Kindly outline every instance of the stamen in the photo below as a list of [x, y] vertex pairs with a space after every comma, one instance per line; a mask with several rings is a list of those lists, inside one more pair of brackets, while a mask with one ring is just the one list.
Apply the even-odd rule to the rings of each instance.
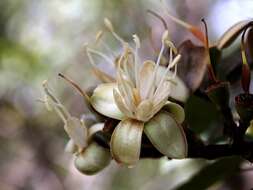
[[147, 13], [148, 13], [159, 19], [162, 23], [165, 29], [168, 29], [168, 26], [164, 18], [157, 13], [149, 9], [148, 8]]
[[111, 22], [108, 18], [104, 18], [104, 23], [106, 27], [107, 27], [109, 31], [113, 32], [114, 30], [113, 26]]
[[[162, 86], [163, 83], [165, 79], [166, 78], [170, 68], [171, 68], [177, 64], [181, 58], [181, 56], [179, 53], [174, 59], [168, 66], [166, 69], [166, 70], [161, 79], [158, 85], [153, 97], [155, 97], [159, 91]], [[174, 78], [174, 75], [173, 76]]]
[[47, 81], [46, 80], [42, 83], [44, 90], [44, 91], [48, 97], [52, 100], [52, 104], [55, 106], [53, 106], [55, 110], [61, 118], [65, 124], [67, 121], [67, 119], [71, 117], [69, 113], [56, 97], [51, 93], [47, 85]]
[[173, 53], [176, 54], [178, 53], [178, 51], [174, 44], [169, 40], [165, 40], [165, 42], [164, 42], [166, 46], [170, 48], [171, 50], [172, 48]]
[[109, 53], [110, 53], [112, 57], [116, 57], [116, 55], [112, 49], [111, 50], [110, 46], [107, 45], [102, 39], [104, 32], [101, 30], [97, 32], [95, 40], [95, 45], [99, 44], [97, 43], [101, 43], [101, 44], [108, 52]]
[[123, 78], [122, 75], [122, 71], [120, 66], [119, 64], [118, 73], [119, 81], [123, 88], [123, 90], [122, 88], [123, 92], [122, 91], [120, 92], [125, 94], [121, 94], [121, 95], [123, 98], [126, 104], [126, 105], [131, 112], [131, 114], [134, 110], [134, 109], [133, 105], [135, 103], [131, 100], [134, 100], [133, 94], [132, 93], [128, 91], [126, 84], [126, 82]]
[[96, 65], [94, 60], [89, 50], [88, 51], [88, 47], [86, 47], [86, 53], [90, 63], [92, 67], [96, 68]]
[[104, 23], [106, 27], [112, 34], [115, 38], [116, 39], [122, 44], [123, 47], [126, 42], [114, 31], [114, 30], [113, 26], [111, 22], [108, 18], [105, 18], [104, 21]]
[[161, 1], [163, 5], [162, 5], [167, 15], [171, 20], [180, 25], [188, 30], [197, 38], [204, 43], [205, 43], [205, 38], [203, 34], [198, 28], [183, 21], [173, 16], [168, 12], [170, 12], [168, 6], [164, 0]]
[[95, 44], [97, 44], [100, 40], [101, 42], [101, 39], [103, 35], [104, 32], [101, 30], [97, 32], [95, 39]]
[[178, 64], [175, 64], [175, 68], [173, 76], [173, 78], [174, 80], [177, 74], [177, 72]]
[[145, 94], [143, 98], [144, 100], [147, 97], [153, 96], [151, 95], [150, 95], [152, 87], [155, 81], [155, 77], [159, 66], [160, 65], [160, 61], [165, 48], [165, 43], [164, 45], [165, 39], [169, 38], [168, 37], [168, 32], [167, 30], [163, 33], [162, 40], [162, 46], [159, 53], [156, 63], [153, 74], [148, 82], [147, 88], [148, 90], [147, 89], [147, 94]]
[[101, 57], [108, 62], [108, 63], [113, 64], [113, 60], [110, 60], [112, 59], [103, 53], [93, 49], [89, 48], [85, 49], [91, 53], [95, 54]]
[[71, 79], [66, 76], [62, 75], [64, 74], [59, 73], [58, 76], [59, 76], [65, 80], [73, 86], [89, 103], [90, 101], [90, 97], [80, 88], [78, 84], [77, 84]]
[[50, 105], [49, 100], [47, 95], [45, 95], [43, 99], [36, 99], [37, 102], [44, 104], [48, 111], [52, 111], [52, 107]]
[[192, 26], [189, 24], [175, 17], [168, 13], [170, 12], [167, 4], [164, 0], [161, 0], [162, 6], [164, 9], [166, 13], [169, 17], [169, 18], [178, 24], [188, 29], [189, 30]]
[[133, 34], [133, 39], [135, 43], [135, 57], [134, 55], [135, 59], [134, 57], [135, 61], [134, 59], [135, 63], [135, 77], [136, 87], [138, 90], [140, 85], [139, 82], [139, 63], [138, 65], [139, 61], [138, 50], [140, 47], [140, 41], [139, 37], [135, 34], [134, 36]]

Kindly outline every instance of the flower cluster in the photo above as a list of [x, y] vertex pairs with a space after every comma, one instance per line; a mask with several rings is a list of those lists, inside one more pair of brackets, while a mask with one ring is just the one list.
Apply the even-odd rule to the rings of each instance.
[[[168, 30], [164, 31], [161, 41], [162, 45], [156, 61], [146, 60], [141, 63], [141, 59], [138, 52], [141, 47], [140, 38], [135, 34], [133, 37], [134, 47], [129, 43], [125, 41], [116, 33], [112, 24], [107, 18], [104, 22], [106, 28], [121, 45], [121, 51], [118, 56], [111, 57], [93, 48], [89, 45], [86, 46], [86, 52], [95, 74], [102, 82], [95, 89], [90, 97], [85, 93], [72, 81], [62, 75], [69, 82], [77, 88], [85, 97], [88, 103], [100, 114], [108, 118], [119, 121], [115, 127], [110, 138], [109, 149], [98, 144], [92, 137], [97, 132], [103, 130], [105, 120], [96, 121], [97, 123], [90, 126], [86, 124], [85, 120], [81, 120], [72, 116], [51, 92], [48, 87], [45, 81], [43, 85], [47, 98], [47, 103], [52, 106], [65, 123], [64, 128], [71, 139], [67, 145], [67, 150], [73, 152], [76, 157], [75, 164], [78, 169], [85, 174], [93, 174], [101, 170], [109, 164], [111, 159], [121, 164], [128, 166], [134, 166], [138, 161], [140, 157], [143, 134], [145, 134], [154, 147], [162, 154], [170, 158], [179, 159], [187, 157], [187, 153], [188, 147], [184, 131], [181, 125], [184, 121], [185, 115], [183, 107], [174, 102], [184, 102], [187, 100], [189, 93], [183, 81], [177, 75], [177, 64], [180, 64], [180, 60], [181, 56], [174, 45], [169, 39]], [[94, 55], [99, 56], [112, 64], [116, 73], [115, 78], [99, 68], [93, 59]], [[99, 32], [96, 37], [96, 43], [101, 42], [106, 49], [111, 50], [101, 39], [103, 32]], [[160, 63], [165, 51], [169, 53], [166, 68]]]

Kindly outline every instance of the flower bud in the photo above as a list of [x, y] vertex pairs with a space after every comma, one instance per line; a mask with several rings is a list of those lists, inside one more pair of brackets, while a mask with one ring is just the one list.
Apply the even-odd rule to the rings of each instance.
[[104, 148], [98, 145], [97, 143], [93, 142], [82, 152], [83, 153], [78, 154], [75, 160], [75, 167], [81, 172], [86, 175], [93, 175], [102, 170], [110, 163], [111, 159], [111, 157], [109, 149]]

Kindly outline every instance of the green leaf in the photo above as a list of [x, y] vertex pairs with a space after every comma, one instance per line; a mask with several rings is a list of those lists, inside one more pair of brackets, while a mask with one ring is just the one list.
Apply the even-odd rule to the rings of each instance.
[[233, 175], [236, 171], [237, 172], [241, 162], [242, 162], [242, 159], [238, 157], [231, 157], [229, 158], [224, 158], [217, 161], [211, 164], [210, 164], [204, 168], [194, 176], [188, 181], [188, 182], [174, 189], [179, 190], [205, 190], [212, 185], [219, 181], [224, 179], [229, 176]]

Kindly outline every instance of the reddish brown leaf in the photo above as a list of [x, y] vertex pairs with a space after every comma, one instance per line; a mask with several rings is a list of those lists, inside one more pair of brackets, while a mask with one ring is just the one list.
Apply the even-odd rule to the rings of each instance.
[[252, 60], [253, 58], [253, 26], [248, 32], [247, 41], [247, 45], [249, 49], [249, 53], [250, 53]]
[[187, 86], [191, 91], [195, 91], [199, 86], [204, 76], [207, 64], [208, 59], [206, 51], [204, 47], [195, 45], [189, 40], [187, 40], [182, 43], [179, 47], [179, 52], [182, 56], [180, 63], [178, 65], [178, 74], [180, 78], [184, 81]]

